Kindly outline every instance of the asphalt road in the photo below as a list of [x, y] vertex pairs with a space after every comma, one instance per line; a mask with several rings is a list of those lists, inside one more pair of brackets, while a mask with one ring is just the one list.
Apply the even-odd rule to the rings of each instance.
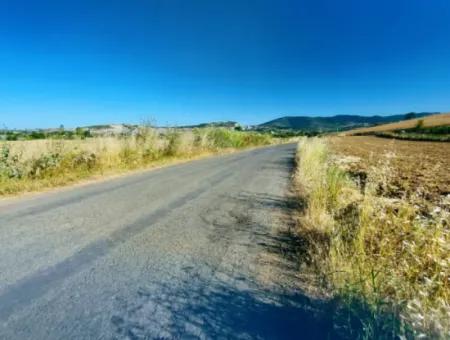
[[296, 286], [297, 263], [291, 248], [286, 216], [291, 208], [287, 195], [296, 145], [291, 144], [253, 150], [195, 161], [94, 184], [17, 200], [0, 206], [0, 339], [108, 339], [237, 338], [248, 339], [327, 338], [331, 327], [319, 303], [303, 296]]

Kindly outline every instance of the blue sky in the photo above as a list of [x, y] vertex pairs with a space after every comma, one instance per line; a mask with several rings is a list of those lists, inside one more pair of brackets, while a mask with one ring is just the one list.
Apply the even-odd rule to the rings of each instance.
[[186, 124], [217, 120], [234, 120], [248, 124], [260, 123], [283, 115], [392, 114], [414, 111], [450, 111], [450, 3], [446, 0], [339, 0], [256, 1], [166, 0], [157, 1], [31, 0], [0, 0], [0, 124], [12, 128], [84, 125], [102, 123], [137, 122], [148, 119], [156, 120], [160, 124]]

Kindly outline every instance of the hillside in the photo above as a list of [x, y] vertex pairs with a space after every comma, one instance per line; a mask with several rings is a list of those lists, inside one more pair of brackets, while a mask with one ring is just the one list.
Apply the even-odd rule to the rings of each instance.
[[360, 128], [348, 131], [344, 134], [352, 135], [350, 134], [362, 134], [380, 132], [385, 132], [390, 131], [412, 129], [418, 125], [419, 120], [423, 120], [423, 128], [425, 128], [450, 125], [450, 113], [446, 113], [442, 114], [431, 115], [426, 117], [401, 121], [393, 123], [380, 125], [366, 128]]
[[239, 126], [240, 125], [236, 122], [232, 121], [221, 121], [217, 122], [212, 122], [190, 125], [180, 126], [179, 128], [187, 129], [200, 128], [214, 127], [217, 128], [235, 128]]
[[[404, 120], [407, 115], [403, 114], [401, 115], [379, 116], [340, 115], [329, 117], [292, 116], [283, 117], [259, 125], [258, 129], [287, 129], [309, 131], [326, 131], [347, 130], [359, 127], [364, 127], [395, 122]], [[424, 113], [414, 113], [414, 117], [420, 118], [434, 114], [434, 113], [422, 112]]]

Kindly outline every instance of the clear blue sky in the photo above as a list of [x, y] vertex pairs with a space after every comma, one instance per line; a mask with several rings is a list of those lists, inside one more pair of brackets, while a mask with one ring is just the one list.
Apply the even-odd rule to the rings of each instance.
[[152, 117], [160, 124], [183, 124], [219, 120], [236, 120], [243, 123], [259, 123], [283, 115], [390, 114], [412, 111], [450, 111], [450, 2], [446, 0], [302, 0], [290, 1], [140, 0], [54, 0], [0, 0], [0, 123], [12, 128], [85, 125], [99, 123], [138, 122]]

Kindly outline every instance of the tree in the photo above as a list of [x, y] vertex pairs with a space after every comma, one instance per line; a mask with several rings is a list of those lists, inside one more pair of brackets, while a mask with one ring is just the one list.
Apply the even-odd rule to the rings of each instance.
[[85, 129], [80, 127], [77, 127], [75, 130], [75, 135], [81, 138], [81, 139], [85, 139], [86, 138], [91, 137], [91, 134], [89, 129]]

